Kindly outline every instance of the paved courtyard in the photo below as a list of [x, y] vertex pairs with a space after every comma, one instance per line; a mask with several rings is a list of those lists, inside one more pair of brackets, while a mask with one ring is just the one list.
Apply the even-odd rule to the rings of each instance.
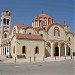
[[24, 64], [16, 63], [12, 64], [14, 63], [7, 64], [6, 62], [6, 64], [0, 63], [0, 75], [74, 75], [74, 69], [75, 71], [74, 67], [75, 69], [74, 63], [75, 65], [75, 60], [64, 60], [62, 61], [57, 61], [45, 62], [39, 63], [41, 62], [35, 63], [22, 63]]

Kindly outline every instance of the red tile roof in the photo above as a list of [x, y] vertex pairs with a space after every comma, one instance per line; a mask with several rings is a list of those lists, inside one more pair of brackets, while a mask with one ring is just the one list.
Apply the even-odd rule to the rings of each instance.
[[58, 23], [54, 23], [50, 25], [47, 25], [45, 28], [45, 29], [47, 32], [49, 28], [54, 25], [58, 25], [64, 29], [63, 26]]
[[59, 40], [53, 39], [55, 40], [48, 40], [48, 42], [59, 42], [70, 43], [70, 41], [66, 40], [68, 41], [63, 40]]
[[40, 14], [38, 15], [34, 18], [45, 17], [52, 18], [48, 15], [46, 14]]
[[23, 39], [36, 40], [44, 40], [42, 36], [38, 35], [26, 34], [16, 33], [15, 35], [17, 39]]
[[16, 24], [13, 26], [17, 26], [19, 28], [24, 28], [24, 29], [28, 28], [32, 28], [32, 26], [29, 26], [21, 24]]
[[75, 32], [67, 32], [65, 33], [75, 35]]

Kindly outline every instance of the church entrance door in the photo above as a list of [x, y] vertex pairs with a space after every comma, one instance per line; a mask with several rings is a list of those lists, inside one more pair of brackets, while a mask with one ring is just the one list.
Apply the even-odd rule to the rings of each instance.
[[55, 54], [53, 55], [58, 56], [59, 56], [59, 48], [57, 47], [55, 47]]

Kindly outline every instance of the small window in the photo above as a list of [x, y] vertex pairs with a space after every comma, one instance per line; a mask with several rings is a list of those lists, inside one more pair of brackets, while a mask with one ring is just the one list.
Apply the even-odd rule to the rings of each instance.
[[45, 19], [44, 24], [45, 25], [47, 25], [47, 21]]
[[39, 34], [42, 36], [43, 36], [43, 34]]
[[69, 36], [69, 40], [70, 42], [70, 38]]
[[13, 52], [15, 55], [15, 45], [13, 48]]
[[30, 32], [29, 34], [31, 34]]
[[52, 20], [52, 24], [54, 22], [53, 18]]
[[9, 19], [7, 19], [7, 25], [9, 25]]
[[22, 54], [26, 54], [26, 47], [24, 45], [22, 48]]
[[4, 36], [4, 38], [7, 38], [7, 33], [5, 33]]
[[39, 24], [39, 26], [42, 26], [42, 21], [40, 19]]
[[48, 19], [48, 24], [51, 24], [51, 18]]
[[35, 54], [39, 54], [39, 48], [37, 46], [35, 49]]

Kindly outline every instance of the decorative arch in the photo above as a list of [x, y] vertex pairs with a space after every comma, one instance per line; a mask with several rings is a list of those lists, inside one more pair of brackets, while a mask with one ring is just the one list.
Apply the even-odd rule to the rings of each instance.
[[52, 26], [56, 25], [62, 28], [65, 33], [65, 31], [63, 27], [61, 27], [63, 26], [58, 23], [54, 23], [50, 25], [46, 28], [47, 32]]
[[60, 31], [58, 27], [55, 27], [54, 30], [54, 36], [60, 36]]
[[26, 46], [22, 46], [22, 54], [26, 54]]

